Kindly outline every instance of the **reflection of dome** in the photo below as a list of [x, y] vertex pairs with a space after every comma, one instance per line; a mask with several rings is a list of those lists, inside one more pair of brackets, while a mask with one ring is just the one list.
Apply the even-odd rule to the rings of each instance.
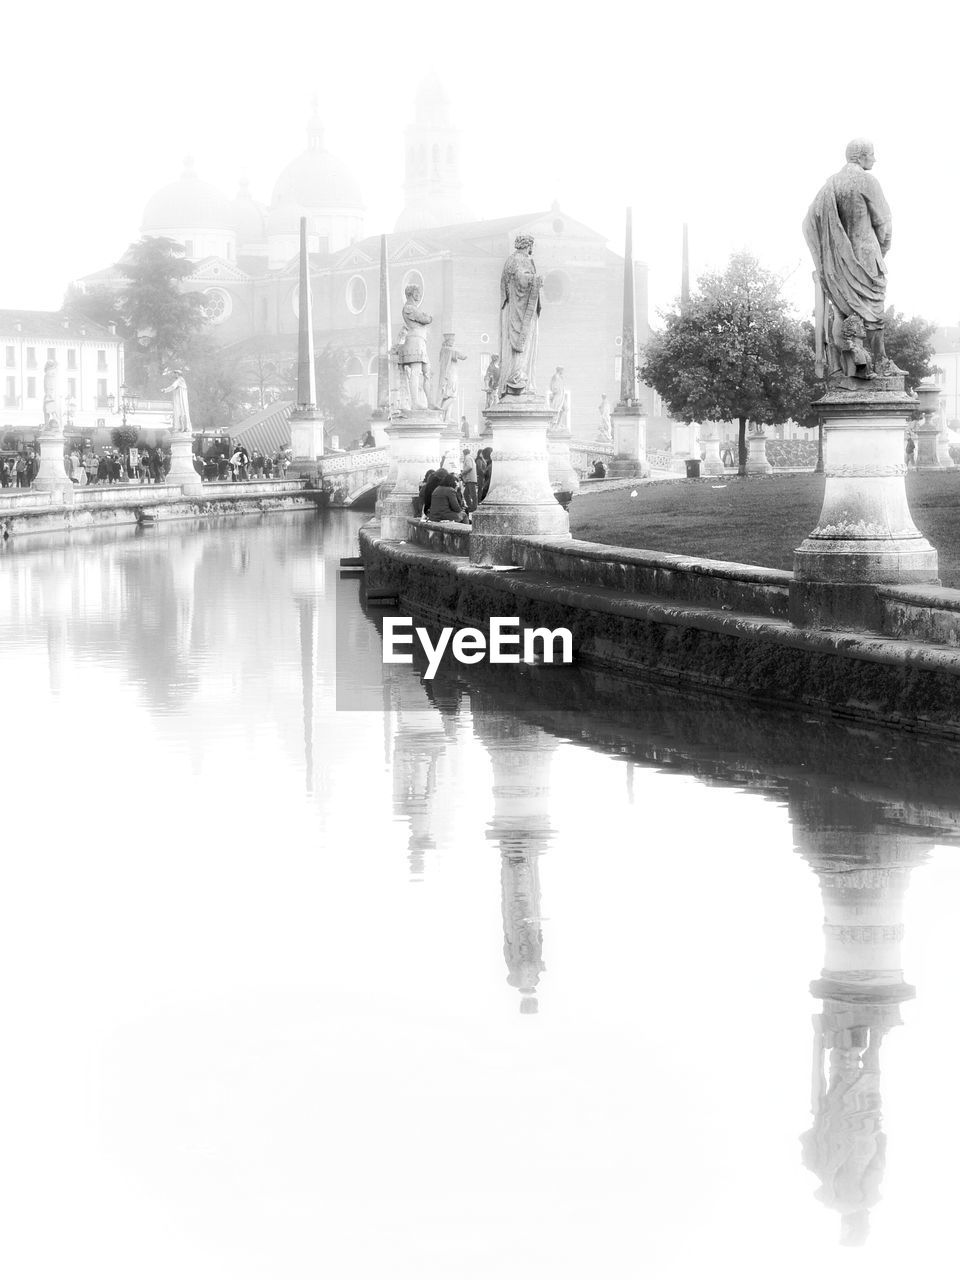
[[187, 159], [180, 180], [163, 187], [152, 196], [145, 207], [141, 229], [145, 233], [176, 228], [207, 230], [226, 230], [232, 227], [234, 220], [229, 203], [217, 188], [199, 178], [193, 168], [192, 160]]
[[363, 205], [360, 189], [352, 173], [344, 163], [323, 148], [322, 128], [315, 113], [308, 125], [308, 148], [289, 164], [278, 177], [273, 192], [272, 203], [275, 208], [286, 205], [302, 206], [306, 209], [360, 209]]
[[251, 197], [248, 180], [242, 179], [239, 185], [239, 190], [232, 204], [230, 224], [235, 231], [238, 248], [248, 245], [262, 244], [265, 239], [265, 209]]

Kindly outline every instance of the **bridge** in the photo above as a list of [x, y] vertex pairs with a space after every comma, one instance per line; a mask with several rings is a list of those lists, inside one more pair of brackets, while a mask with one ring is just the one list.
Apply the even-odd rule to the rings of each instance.
[[[386, 478], [389, 462], [389, 448], [379, 447], [346, 451], [324, 455], [317, 463], [321, 490], [327, 494], [330, 506], [340, 508], [372, 508], [376, 498], [376, 491]], [[613, 456], [613, 447], [610, 443], [594, 441], [570, 440], [571, 465], [577, 473], [583, 475], [591, 470], [594, 459], [601, 458], [607, 465]], [[474, 451], [492, 444], [492, 435], [468, 441]]]

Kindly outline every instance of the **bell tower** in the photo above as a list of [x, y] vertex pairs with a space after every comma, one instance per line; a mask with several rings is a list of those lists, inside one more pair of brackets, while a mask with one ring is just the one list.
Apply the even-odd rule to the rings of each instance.
[[437, 77], [432, 75], [421, 82], [416, 94], [414, 120], [407, 128], [405, 136], [405, 206], [396, 226], [396, 230], [410, 230], [473, 220], [473, 214], [461, 203], [460, 156], [460, 133], [451, 122], [449, 98]]

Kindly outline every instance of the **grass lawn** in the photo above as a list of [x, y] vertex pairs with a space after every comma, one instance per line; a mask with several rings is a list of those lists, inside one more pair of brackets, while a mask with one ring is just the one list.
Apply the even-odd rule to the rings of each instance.
[[[815, 526], [821, 509], [824, 478], [809, 473], [739, 479], [732, 475], [695, 481], [679, 480], [637, 485], [638, 497], [630, 498], [630, 488], [576, 496], [568, 509], [573, 537], [604, 543], [787, 569], [793, 568], [793, 550]], [[945, 586], [960, 588], [960, 470], [912, 473], [907, 475], [907, 493], [914, 522], [939, 552], [940, 579]]]

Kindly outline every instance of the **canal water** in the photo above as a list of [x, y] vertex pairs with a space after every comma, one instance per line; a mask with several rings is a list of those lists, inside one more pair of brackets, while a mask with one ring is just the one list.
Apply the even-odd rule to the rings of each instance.
[[0, 1058], [4, 1272], [21, 1280], [90, 1273], [102, 1280], [408, 1280], [564, 1280], [575, 1277], [891, 1277], [939, 1272], [955, 1238], [960, 882], [957, 752], [946, 746], [650, 688], [575, 670], [445, 667], [427, 682], [421, 664], [381, 666], [379, 613], [363, 608], [358, 580], [339, 580], [338, 558], [355, 553], [359, 516], [291, 516], [24, 540], [0, 552], [0, 671], [4, 716], [0, 985], [6, 1048]]

